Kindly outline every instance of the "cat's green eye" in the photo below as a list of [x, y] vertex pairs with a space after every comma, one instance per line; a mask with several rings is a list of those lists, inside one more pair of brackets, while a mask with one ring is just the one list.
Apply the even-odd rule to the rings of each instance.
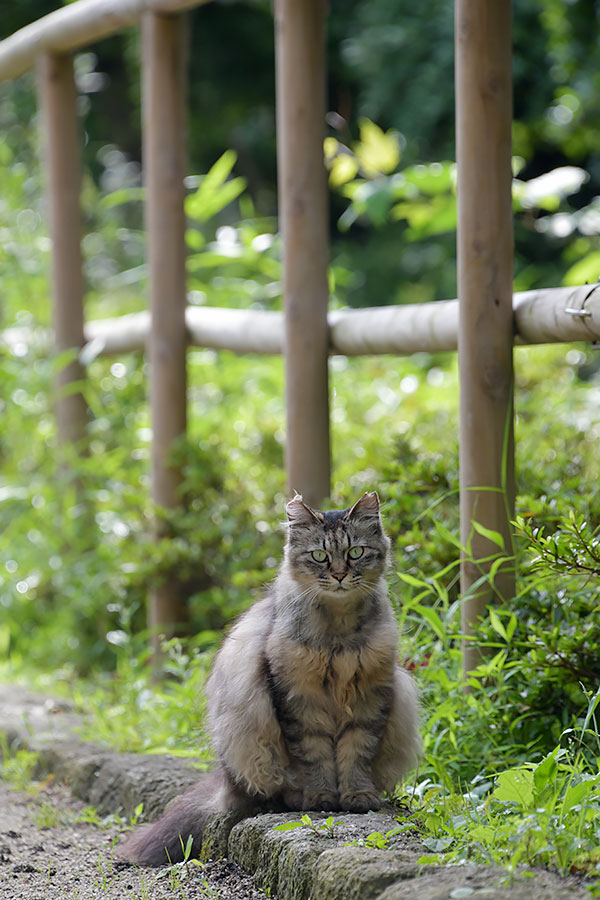
[[327, 553], [323, 550], [314, 550], [311, 555], [314, 560], [320, 563], [325, 562], [328, 558]]
[[354, 546], [349, 548], [348, 553], [348, 557], [355, 560], [361, 557], [364, 552], [364, 548], [360, 546]]

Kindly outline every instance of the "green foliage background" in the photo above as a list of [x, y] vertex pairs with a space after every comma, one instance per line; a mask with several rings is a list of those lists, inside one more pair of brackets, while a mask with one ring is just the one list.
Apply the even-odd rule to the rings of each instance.
[[[257, 596], [276, 570], [282, 545], [284, 416], [282, 360], [191, 350], [189, 354], [190, 435], [173, 452], [185, 472], [181, 511], [169, 516], [171, 538], [151, 542], [148, 465], [151, 430], [147, 401], [147, 363], [139, 353], [113, 359], [89, 358], [84, 390], [90, 411], [86, 456], [57, 447], [52, 376], [66, 360], [47, 356], [49, 244], [45, 222], [33, 84], [28, 76], [0, 89], [0, 326], [24, 330], [0, 351], [0, 672], [68, 691], [94, 714], [94, 736], [130, 749], [209, 754], [201, 730], [203, 681], [222, 628]], [[548, 771], [567, 773], [548, 813], [548, 826], [571, 787], [597, 777], [592, 698], [600, 679], [598, 443], [600, 436], [598, 356], [591, 346], [516, 348], [518, 597], [483, 621], [478, 639], [489, 649], [488, 661], [471, 678], [472, 693], [464, 695], [460, 669], [460, 604], [458, 581], [457, 363], [453, 354], [417, 354], [409, 358], [331, 359], [334, 505], [348, 505], [365, 489], [378, 488], [395, 550], [391, 587], [403, 634], [402, 654], [422, 686], [426, 754], [414, 788], [428, 810], [432, 853], [474, 856], [464, 785], [485, 797], [483, 774], [521, 765], [531, 775], [506, 777], [499, 787], [534, 779], [540, 800]], [[401, 0], [333, 0], [330, 19], [330, 131], [324, 148], [330, 172], [332, 227], [332, 306], [431, 301], [455, 295], [455, 174], [453, 160], [452, 9], [448, 0], [429, 0], [418, 7]], [[275, 211], [272, 21], [268, 3], [210, 3], [191, 14], [190, 173], [187, 183], [189, 303], [200, 305], [280, 309], [280, 248]], [[595, 281], [600, 273], [597, 11], [591, 4], [516, 0], [515, 14], [515, 220], [517, 289]], [[76, 60], [86, 141], [84, 185], [86, 314], [89, 319], [144, 309], [147, 288], [139, 152], [138, 41], [133, 31], [82, 54]], [[185, 583], [196, 637], [167, 647], [168, 684], [150, 687], [144, 608], [149, 588], [174, 575]], [[530, 800], [508, 810], [518, 818], [496, 859], [522, 859], [513, 844], [535, 810]], [[32, 1], [13, 7], [1, 26], [7, 33], [53, 7]], [[505, 815], [506, 794], [495, 788], [485, 815]], [[583, 852], [583, 868], [597, 865], [592, 853]], [[478, 841], [493, 858], [488, 832]], [[598, 802], [595, 780], [586, 797]]]

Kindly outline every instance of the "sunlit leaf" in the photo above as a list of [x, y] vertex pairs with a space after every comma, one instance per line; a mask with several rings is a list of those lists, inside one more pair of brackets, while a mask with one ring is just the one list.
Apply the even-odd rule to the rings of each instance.
[[533, 800], [533, 786], [534, 778], [532, 770], [522, 767], [518, 767], [498, 774], [496, 785], [492, 794], [493, 798], [499, 801], [517, 803], [523, 810], [531, 808]]
[[358, 160], [354, 156], [347, 154], [340, 154], [332, 161], [330, 171], [329, 180], [332, 187], [338, 187], [352, 180], [358, 172], [359, 166]]
[[388, 174], [396, 168], [400, 160], [400, 145], [397, 133], [392, 131], [384, 132], [378, 125], [367, 119], [362, 119], [359, 124], [360, 130], [360, 141], [354, 149], [363, 169], [368, 176], [374, 176], [380, 174]]

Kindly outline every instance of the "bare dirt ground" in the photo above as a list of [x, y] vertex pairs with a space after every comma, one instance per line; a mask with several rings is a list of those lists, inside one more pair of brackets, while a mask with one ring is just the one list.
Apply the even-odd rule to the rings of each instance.
[[193, 864], [153, 869], [133, 867], [115, 860], [114, 850], [123, 827], [108, 820], [100, 825], [87, 821], [84, 804], [74, 801], [66, 787], [49, 781], [24, 792], [12, 790], [5, 782], [0, 781], [0, 900], [131, 900], [231, 900], [265, 900], [266, 895], [254, 887], [252, 878], [242, 872], [236, 865], [225, 860], [210, 862], [204, 866]]

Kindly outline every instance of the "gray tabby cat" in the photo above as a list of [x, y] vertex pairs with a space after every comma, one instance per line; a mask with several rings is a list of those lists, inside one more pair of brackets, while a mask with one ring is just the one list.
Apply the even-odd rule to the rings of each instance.
[[267, 596], [253, 605], [232, 629], [217, 656], [207, 686], [209, 727], [219, 767], [171, 805], [156, 824], [142, 828], [127, 840], [119, 855], [131, 861], [152, 866], [180, 859], [189, 834], [199, 851], [203, 829], [209, 816], [217, 811], [267, 809], [368, 811], [381, 807], [381, 790], [389, 791], [415, 762], [419, 751], [418, 702], [412, 678], [396, 663], [397, 629], [384, 578], [388, 564], [390, 542], [382, 528], [377, 493], [365, 493], [351, 509], [323, 512], [309, 508], [298, 494], [287, 506], [288, 531], [283, 563]]

